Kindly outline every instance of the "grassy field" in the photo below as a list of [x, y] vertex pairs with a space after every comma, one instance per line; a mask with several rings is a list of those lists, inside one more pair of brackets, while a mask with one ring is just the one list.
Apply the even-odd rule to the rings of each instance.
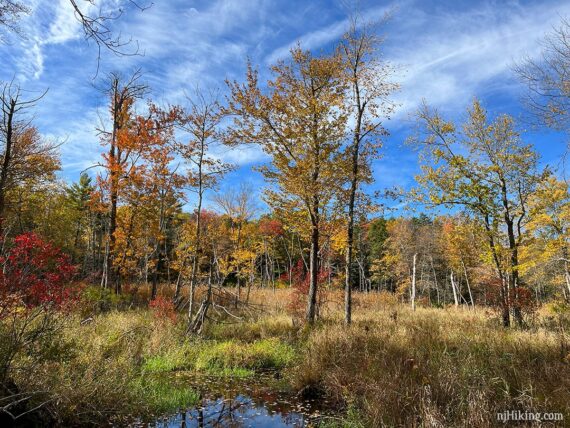
[[[544, 307], [530, 319], [527, 329], [503, 329], [495, 313], [484, 310], [419, 308], [414, 312], [387, 294], [355, 295], [354, 324], [348, 328], [342, 325], [341, 296], [329, 293], [318, 324], [309, 329], [288, 313], [289, 290], [252, 290], [251, 301], [256, 309], [241, 312], [242, 321], [231, 317], [220, 323], [208, 323], [201, 337], [186, 335], [183, 316], [173, 320], [146, 308], [119, 310], [120, 302], [111, 302], [105, 312], [68, 314], [57, 320], [58, 330], [46, 343], [37, 345], [42, 357], [34, 366], [33, 376], [17, 367], [24, 367], [29, 358], [28, 351], [17, 352], [11, 376], [20, 391], [44, 391], [34, 397], [30, 405], [47, 401], [38, 417], [64, 425], [98, 425], [105, 422], [125, 423], [134, 415], [150, 417], [191, 405], [199, 399], [197, 392], [164, 382], [170, 372], [185, 370], [221, 376], [248, 376], [267, 369], [278, 370], [293, 388], [307, 395], [326, 397], [344, 410], [345, 418], [335, 426], [378, 426], [475, 427], [500, 426], [496, 414], [508, 410], [561, 413], [570, 421], [570, 313], [565, 307]], [[1, 347], [5, 354], [8, 342], [3, 340]]]

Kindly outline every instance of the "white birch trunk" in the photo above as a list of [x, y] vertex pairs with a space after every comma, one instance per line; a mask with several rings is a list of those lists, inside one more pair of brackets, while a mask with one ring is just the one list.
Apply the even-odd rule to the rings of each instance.
[[450, 277], [453, 294], [454, 299], [454, 303], [457, 308], [459, 305], [458, 297], [457, 292], [456, 285], [454, 279], [453, 271], [451, 271]]

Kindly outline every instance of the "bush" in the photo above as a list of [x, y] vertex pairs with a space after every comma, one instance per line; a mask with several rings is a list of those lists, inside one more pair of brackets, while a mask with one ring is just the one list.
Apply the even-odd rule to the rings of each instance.
[[16, 237], [6, 256], [0, 258], [3, 268], [0, 274], [0, 295], [5, 303], [7, 296], [18, 296], [27, 308], [48, 304], [56, 308], [61, 308], [77, 300], [79, 296], [78, 287], [72, 287], [70, 283], [76, 271], [69, 257], [50, 244], [45, 242], [37, 235], [33, 233], [26, 233]]

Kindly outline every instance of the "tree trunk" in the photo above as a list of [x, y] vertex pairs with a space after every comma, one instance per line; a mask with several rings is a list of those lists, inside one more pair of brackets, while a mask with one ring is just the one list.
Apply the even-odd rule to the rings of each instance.
[[499, 278], [501, 282], [500, 298], [501, 299], [503, 326], [508, 328], [510, 325], [510, 309], [509, 311], [510, 304], [509, 300], [508, 287], [503, 270], [502, 269], [495, 244], [488, 213], [484, 213], [485, 227], [486, 231], [487, 231], [489, 247], [493, 256]]
[[452, 270], [450, 274], [450, 278], [453, 294], [455, 307], [458, 307], [459, 305], [458, 297], [457, 292], [456, 285], [454, 279], [453, 271]]
[[567, 288], [568, 294], [564, 293], [567, 296], [567, 300], [570, 300], [570, 273], [569, 266], [567, 261], [565, 261], [564, 263], [565, 273], [564, 271], [565, 283]]
[[513, 314], [516, 321], [519, 326], [523, 325], [522, 311], [519, 293], [518, 255], [518, 246], [516, 242], [514, 231], [514, 226], [512, 221], [507, 221], [507, 231], [509, 243], [509, 249], [511, 250], [510, 265], [509, 287], [512, 291], [513, 295]]
[[461, 258], [461, 261], [465, 277], [469, 295], [471, 303], [472, 308], [474, 308], [474, 301], [470, 285], [470, 281], [469, 280], [468, 275], [464, 261]]
[[6, 121], [6, 142], [2, 165], [2, 169], [0, 173], [0, 237], [3, 236], [4, 229], [5, 199], [6, 187], [8, 179], [8, 173], [11, 165], [12, 155], [11, 153], [13, 144], [13, 121], [17, 103], [15, 99], [10, 99]]
[[201, 188], [199, 192], [197, 211], [196, 217], [195, 236], [195, 246], [192, 263], [192, 267], [190, 281], [189, 303], [188, 318], [191, 322], [193, 314], [195, 295], [196, 281], [200, 252], [201, 226], [201, 219], [202, 193]]
[[309, 324], [314, 324], [316, 313], [317, 298], [318, 276], [319, 231], [318, 224], [319, 223], [313, 222], [311, 233], [311, 241], [310, 262], [309, 273], [310, 277], [308, 301], [307, 315], [306, 317]]
[[[351, 323], [352, 303], [352, 266], [354, 237], [354, 211], [355, 199], [358, 183], [358, 168], [359, 146], [359, 130], [354, 139], [353, 145], [352, 166], [352, 173], [348, 209], [347, 239], [345, 281], [345, 324], [349, 325]], [[359, 128], [360, 123], [356, 124]]]

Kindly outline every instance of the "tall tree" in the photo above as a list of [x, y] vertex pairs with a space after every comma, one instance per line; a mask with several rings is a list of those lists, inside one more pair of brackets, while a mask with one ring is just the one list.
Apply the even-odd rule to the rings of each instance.
[[538, 171], [538, 156], [529, 144], [523, 143], [511, 117], [502, 115], [490, 121], [486, 112], [479, 102], [475, 100], [462, 127], [456, 127], [453, 123], [445, 121], [437, 112], [425, 106], [419, 111], [419, 119], [425, 130], [426, 138], [415, 142], [424, 147], [422, 162], [422, 173], [418, 178], [425, 191], [428, 204], [452, 207], [462, 206], [476, 216], [487, 232], [489, 250], [502, 285], [501, 294], [503, 325], [510, 326], [510, 310], [519, 324], [523, 322], [520, 304], [519, 251], [525, 237], [524, 230], [528, 217], [528, 201], [542, 178]]
[[388, 120], [394, 108], [394, 104], [387, 99], [399, 87], [390, 80], [394, 68], [379, 59], [379, 49], [382, 39], [377, 35], [375, 26], [366, 22], [360, 23], [357, 17], [354, 17], [339, 46], [340, 53], [343, 63], [348, 91], [346, 100], [352, 121], [350, 132], [351, 143], [347, 146], [347, 155], [349, 159], [349, 182], [347, 212], [347, 222], [345, 302], [345, 324], [351, 324], [351, 291], [353, 284], [352, 272], [354, 237], [354, 224], [356, 196], [361, 183], [372, 181], [370, 164], [372, 159], [376, 157], [381, 146], [380, 137], [387, 135], [387, 131], [383, 126], [384, 121]]
[[288, 206], [292, 209], [302, 206], [307, 214], [311, 226], [310, 274], [308, 303], [306, 317], [308, 323], [313, 323], [316, 315], [319, 263], [319, 243], [322, 211], [332, 199], [344, 178], [337, 162], [346, 124], [346, 115], [344, 111], [346, 86], [342, 76], [342, 62], [339, 56], [316, 57], [298, 47], [293, 49], [289, 61], [279, 63], [272, 67], [273, 79], [268, 81], [266, 94], [261, 90], [258, 83], [258, 74], [249, 65], [246, 84], [229, 83], [231, 94], [228, 111], [235, 116], [233, 125], [228, 135], [230, 144], [247, 143], [258, 144], [271, 158], [271, 163], [261, 169], [266, 178], [275, 186], [266, 193], [268, 202], [272, 205]]
[[140, 153], [139, 141], [135, 137], [136, 131], [134, 114], [133, 110], [135, 101], [142, 98], [147, 88], [144, 84], [140, 83], [141, 73], [137, 71], [125, 79], [117, 73], [112, 73], [109, 77], [108, 87], [104, 89], [110, 100], [111, 130], [100, 129], [102, 143], [108, 147], [107, 153], [103, 155], [104, 161], [101, 165], [107, 172], [107, 176], [102, 181], [109, 198], [109, 221], [107, 235], [108, 236], [105, 265], [103, 269], [102, 284], [103, 288], [109, 286], [109, 279], [115, 280], [116, 293], [120, 291], [120, 284], [117, 276], [113, 270], [113, 265], [115, 254], [115, 233], [117, 225], [117, 210], [121, 189], [125, 183], [135, 171], [135, 165]]
[[[196, 89], [193, 97], [188, 98], [189, 105], [183, 113], [180, 122], [180, 127], [189, 137], [188, 142], [176, 144], [177, 150], [190, 167], [188, 173], [188, 185], [190, 190], [196, 194], [197, 198], [195, 213], [195, 232], [194, 241], [192, 246], [189, 302], [188, 317], [191, 322], [194, 309], [194, 297], [201, 250], [201, 226], [203, 198], [206, 190], [215, 188], [219, 180], [231, 167], [227, 164], [222, 162], [211, 154], [212, 146], [219, 141], [219, 126], [223, 117], [223, 113], [215, 93], [205, 94]], [[176, 286], [175, 300], [179, 300], [184, 266], [187, 262], [187, 257], [185, 254], [181, 262], [181, 267]]]

